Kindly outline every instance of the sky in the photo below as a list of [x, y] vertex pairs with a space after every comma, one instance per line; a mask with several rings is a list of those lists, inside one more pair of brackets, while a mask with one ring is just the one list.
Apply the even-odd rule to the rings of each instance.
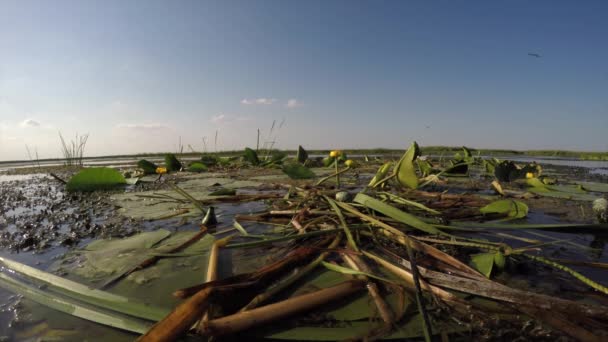
[[[604, 1], [258, 1], [108, 1], [0, 1], [0, 160], [27, 160], [26, 146], [42, 158], [61, 157], [59, 131], [67, 139], [89, 133], [85, 154], [92, 156], [178, 150], [180, 138], [185, 150], [233, 150], [255, 145], [259, 128], [263, 141], [275, 141], [275, 147], [292, 150], [300, 144], [309, 149], [332, 148], [405, 148], [414, 140], [423, 145], [465, 145], [474, 148], [608, 150], [608, 2]], [[274, 120], [276, 125], [272, 136], [269, 131]]]

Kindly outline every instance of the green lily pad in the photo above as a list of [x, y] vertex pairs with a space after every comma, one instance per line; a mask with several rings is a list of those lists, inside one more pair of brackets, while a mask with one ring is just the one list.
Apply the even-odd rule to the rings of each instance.
[[207, 166], [202, 163], [198, 162], [193, 162], [195, 163], [190, 164], [188, 168], [188, 171], [191, 172], [198, 172], [198, 173], [207, 171], [208, 170]]
[[315, 173], [308, 168], [300, 164], [294, 163], [284, 165], [282, 169], [284, 173], [288, 175], [291, 179], [308, 179], [316, 177]]
[[85, 191], [84, 192], [100, 190], [111, 190], [126, 184], [126, 181], [123, 175], [117, 170], [110, 168], [100, 167], [102, 168], [88, 168], [81, 171], [72, 177], [67, 184], [67, 190], [70, 191]]
[[519, 201], [513, 200], [503, 199], [505, 200], [498, 200], [479, 209], [482, 214], [501, 214], [505, 215], [507, 219], [514, 219], [523, 218], [527, 216], [529, 210], [527, 205], [524, 203]]

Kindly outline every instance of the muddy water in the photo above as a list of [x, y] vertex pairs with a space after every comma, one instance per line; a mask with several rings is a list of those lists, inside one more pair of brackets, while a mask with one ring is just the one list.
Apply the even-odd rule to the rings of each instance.
[[[40, 269], [47, 269], [61, 256], [99, 238], [130, 236], [138, 232], [162, 228], [174, 231], [197, 230], [202, 214], [186, 218], [177, 217], [158, 221], [132, 220], [120, 215], [107, 199], [113, 194], [99, 193], [80, 195], [66, 194], [58, 183], [45, 175], [28, 175], [14, 176], [0, 175], [0, 255]], [[134, 335], [121, 332], [50, 310], [22, 299], [0, 288], [0, 336], [15, 340], [34, 340], [59, 334], [68, 340], [82, 340], [83, 336], [78, 333], [86, 330], [91, 340], [105, 341], [109, 340], [122, 341], [132, 340]], [[608, 262], [607, 234], [589, 233], [573, 234], [535, 230], [509, 230], [500, 232], [530, 239], [561, 242], [541, 248], [539, 252], [542, 256], [583, 261]], [[542, 275], [551, 274], [550, 270], [541, 267], [533, 269], [519, 269], [509, 272], [510, 277], [499, 276], [499, 281], [542, 292], [560, 293], [566, 291], [578, 293], [587, 293], [588, 289], [564, 275], [560, 281], [545, 281]], [[267, 210], [268, 206], [263, 200], [247, 203], [225, 203], [215, 206], [220, 222], [217, 231], [232, 227], [232, 219], [235, 214], [250, 214]], [[247, 261], [268, 252], [256, 250], [242, 251], [223, 252], [220, 261], [221, 277], [246, 271]], [[563, 217], [549, 214], [542, 208], [533, 208], [527, 219], [527, 223], [559, 223], [564, 221]], [[602, 283], [608, 283], [608, 275], [599, 269], [577, 266], [571, 267]], [[473, 237], [506, 242], [514, 247], [520, 247], [528, 244], [516, 239], [504, 236], [473, 234]], [[248, 224], [247, 229], [252, 233], [262, 233], [272, 227], [264, 225]], [[263, 191], [249, 188], [242, 193], [254, 193]], [[363, 185], [369, 177], [360, 177], [359, 182]], [[487, 190], [483, 189], [479, 193], [487, 194]], [[573, 201], [567, 205], [578, 206]], [[562, 167], [559, 172], [567, 172]], [[128, 191], [139, 191], [135, 188]]]

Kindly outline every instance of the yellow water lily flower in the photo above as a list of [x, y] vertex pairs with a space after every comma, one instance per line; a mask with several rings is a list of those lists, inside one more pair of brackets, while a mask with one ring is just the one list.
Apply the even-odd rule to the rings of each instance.
[[349, 159], [345, 161], [345, 166], [350, 167], [354, 165], [354, 161], [350, 159]]
[[157, 167], [155, 171], [158, 174], [162, 174], [160, 175], [167, 173], [167, 168], [165, 167]]
[[527, 172], [526, 174], [526, 178], [529, 179], [534, 178], [534, 174], [531, 172]]
[[337, 150], [332, 150], [334, 151], [331, 151], [329, 155], [334, 158], [339, 157], [341, 155], [341, 151]]

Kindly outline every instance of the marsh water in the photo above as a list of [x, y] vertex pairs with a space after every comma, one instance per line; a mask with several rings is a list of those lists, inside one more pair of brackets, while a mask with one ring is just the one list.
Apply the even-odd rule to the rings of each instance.
[[[173, 232], [198, 230], [202, 213], [163, 219], [151, 219], [143, 214], [131, 215], [119, 208], [121, 203], [128, 203], [132, 198], [123, 197], [146, 191], [163, 191], [162, 184], [135, 185], [121, 192], [81, 194], [77, 195], [66, 193], [62, 185], [45, 173], [16, 174], [15, 170], [31, 166], [31, 163], [0, 164], [0, 230], [0, 257], [5, 257], [44, 270], [50, 270], [61, 275], [57, 267], [66, 256], [96, 240], [105, 238], [120, 239], [140, 232], [166, 229]], [[135, 335], [106, 327], [48, 309], [0, 288], [0, 336], [5, 340], [82, 340], [107, 341], [134, 340]], [[520, 239], [513, 239], [508, 236], [554, 242], [542, 249], [542, 255], [563, 259], [608, 263], [608, 234], [594, 232], [568, 233], [542, 230], [527, 230], [515, 229], [502, 231], [504, 241], [517, 248], [527, 244]], [[607, 182], [605, 178], [608, 162], [586, 161], [549, 158], [526, 158], [510, 158], [525, 162], [535, 161], [545, 166], [547, 172], [559, 175], [573, 177], [581, 181]], [[592, 221], [590, 204], [569, 201], [570, 208], [553, 208], [548, 205], [532, 207], [525, 223], [562, 223], [570, 220], [574, 212], [581, 214], [579, 220]], [[567, 281], [557, 283], [540, 273], [532, 275], [524, 270], [517, 275], [501, 276], [500, 281], [507, 284], [516, 283], [533, 291], [558, 293], [571, 291], [580, 292], [582, 288]], [[261, 200], [244, 203], [220, 203], [216, 208], [220, 223], [214, 232], [219, 232], [232, 227], [234, 214], [251, 214], [268, 210], [268, 203]], [[223, 251], [220, 263], [220, 275], [224, 276], [247, 271], [249, 260], [264, 257], [267, 250]], [[244, 182], [255, 178], [257, 183], [244, 183], [236, 189], [241, 193], [260, 193], [272, 191], [282, 194], [288, 191], [279, 185], [284, 178], [279, 172], [264, 175], [239, 177]], [[86, 166], [100, 165], [124, 168], [134, 167], [135, 159], [84, 160]], [[608, 275], [605, 270], [582, 266], [572, 267], [600, 283], [608, 284]], [[362, 172], [348, 187], [352, 190], [360, 188], [368, 182], [373, 173]], [[196, 181], [200, 178], [225, 179], [228, 175], [219, 173], [212, 175], [185, 175], [184, 181]], [[252, 224], [247, 227], [254, 233], [261, 233], [274, 227], [261, 224]], [[143, 283], [139, 291], [145, 299], [147, 284]], [[486, 193], [487, 189], [476, 190], [467, 188], [468, 192]], [[486, 235], [476, 233], [469, 236], [480, 238], [490, 238]], [[169, 307], [178, 302], [169, 299], [164, 303]]]

